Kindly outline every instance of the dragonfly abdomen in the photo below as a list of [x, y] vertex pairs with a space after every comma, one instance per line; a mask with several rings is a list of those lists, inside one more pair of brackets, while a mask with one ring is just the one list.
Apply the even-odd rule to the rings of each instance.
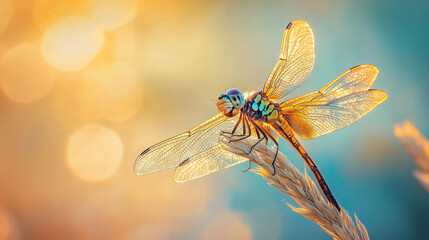
[[301, 156], [304, 160], [316, 178], [318, 183], [324, 194], [329, 202], [333, 205], [340, 211], [340, 207], [338, 203], [317, 166], [306, 151], [299, 142], [294, 135], [292, 128], [284, 117], [280, 116], [278, 120], [274, 123], [272, 125], [276, 131], [292, 145]]

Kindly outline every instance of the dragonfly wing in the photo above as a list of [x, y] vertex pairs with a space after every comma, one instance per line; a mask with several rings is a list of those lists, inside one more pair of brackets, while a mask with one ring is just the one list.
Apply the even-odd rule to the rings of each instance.
[[174, 178], [176, 182], [183, 182], [199, 178], [218, 171], [223, 169], [228, 168], [249, 160], [245, 157], [234, 154], [222, 148], [222, 144], [219, 144], [191, 157], [181, 164], [178, 167], [175, 172]]
[[281, 103], [282, 114], [286, 119], [296, 134], [304, 139], [312, 139], [332, 132], [345, 127], [353, 123], [358, 120], [387, 99], [388, 95], [384, 92], [380, 90], [369, 89], [372, 85], [378, 75], [378, 71], [376, 67], [371, 65], [360, 65], [345, 72], [326, 86], [318, 91]]
[[136, 160], [134, 166], [134, 170], [135, 174], [140, 175], [151, 173], [174, 167], [176, 167], [185, 160], [214, 146], [218, 145], [221, 138], [221, 131], [230, 131], [234, 127], [238, 120], [238, 115], [230, 119], [220, 112], [219, 114], [202, 123], [189, 131], [163, 141], [150, 147], [141, 153]]
[[298, 20], [290, 23], [285, 30], [282, 43], [279, 60], [278, 61], [268, 78], [264, 86], [263, 90], [270, 100], [278, 100], [296, 89], [307, 79], [313, 68], [315, 60], [315, 42], [312, 30], [309, 24], [304, 21]]

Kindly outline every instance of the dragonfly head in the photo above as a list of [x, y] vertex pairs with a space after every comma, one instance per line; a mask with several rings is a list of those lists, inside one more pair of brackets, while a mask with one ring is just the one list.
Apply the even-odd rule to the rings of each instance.
[[230, 90], [225, 93], [227, 94], [221, 94], [218, 98], [217, 105], [220, 111], [229, 117], [232, 117], [238, 114], [240, 109], [244, 108], [245, 102], [244, 97], [240, 91], [236, 89], [230, 89]]

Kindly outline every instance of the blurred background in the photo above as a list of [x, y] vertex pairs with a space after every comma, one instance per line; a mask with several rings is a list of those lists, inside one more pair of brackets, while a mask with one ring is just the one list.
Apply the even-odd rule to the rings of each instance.
[[[428, 109], [429, 48], [428, 17], [428, 1], [341, 1], [337, 0], [285, 1], [227, 1], [49, 0], [0, 0], [0, 239], [310, 239], [331, 239], [319, 226], [291, 210], [284, 202], [295, 204], [291, 198], [268, 186], [262, 178], [252, 173], [242, 173], [247, 163], [188, 183], [178, 184], [173, 181], [174, 170], [143, 176], [135, 176], [132, 167], [135, 159], [141, 151], [159, 141], [188, 130], [217, 113], [215, 101], [218, 95], [233, 87], [243, 90], [260, 90], [278, 57], [283, 31], [290, 21], [300, 19], [308, 21], [313, 28], [316, 40], [316, 65], [310, 77], [291, 97], [298, 96], [320, 88], [351, 67], [361, 64], [374, 64], [381, 71], [373, 87], [387, 91], [389, 99], [352, 126], [314, 140], [302, 142], [321, 170], [341, 205], [351, 213], [356, 212], [373, 239], [422, 239], [429, 235], [429, 195], [413, 176], [414, 163], [393, 134], [393, 124], [407, 120], [415, 124], [425, 136], [429, 136]], [[281, 140], [281, 151], [303, 172], [305, 164], [288, 142]]]

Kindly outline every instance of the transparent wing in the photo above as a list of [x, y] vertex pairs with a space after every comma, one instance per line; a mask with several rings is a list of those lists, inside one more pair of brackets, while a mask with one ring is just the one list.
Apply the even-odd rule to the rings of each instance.
[[218, 171], [223, 169], [228, 168], [246, 161], [248, 161], [248, 159], [242, 156], [237, 155], [223, 149], [222, 144], [218, 144], [192, 157], [187, 161], [182, 164], [176, 169], [175, 173], [174, 178], [176, 182], [183, 182], [199, 178]]
[[304, 139], [310, 139], [315, 138], [345, 127], [353, 123], [358, 120], [387, 99], [388, 95], [384, 91], [370, 89], [378, 74], [377, 67], [370, 65], [360, 65], [345, 72], [326, 86], [318, 91], [281, 103], [282, 114], [286, 119], [296, 134]]
[[264, 86], [263, 90], [270, 100], [278, 100], [296, 89], [307, 79], [313, 68], [315, 60], [315, 43], [313, 33], [311, 27], [304, 21], [298, 20], [290, 23], [285, 30], [279, 59], [277, 63], [268, 78]]
[[[230, 118], [221, 113], [220, 113], [187, 132], [163, 141], [148, 148], [139, 155], [134, 164], [134, 170], [135, 174], [140, 175], [151, 173], [174, 167], [176, 167], [185, 160], [218, 144], [221, 137], [221, 131], [230, 131], [235, 125], [238, 120], [238, 116]], [[241, 132], [239, 128], [237, 132]]]

